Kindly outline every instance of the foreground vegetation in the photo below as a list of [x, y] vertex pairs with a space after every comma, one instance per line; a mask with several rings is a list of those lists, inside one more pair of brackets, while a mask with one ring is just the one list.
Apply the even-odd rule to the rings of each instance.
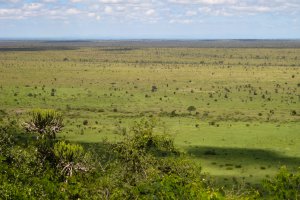
[[32, 119], [22, 125], [27, 131], [22, 130], [14, 123], [0, 127], [0, 166], [1, 172], [0, 199], [7, 199], [130, 199], [296, 199], [300, 197], [300, 172], [293, 174], [282, 168], [278, 175], [273, 179], [265, 180], [260, 188], [243, 187], [241, 183], [236, 183], [232, 190], [217, 187], [208, 175], [201, 173], [201, 167], [190, 160], [184, 154], [174, 147], [173, 140], [165, 135], [154, 135], [153, 130], [155, 122], [151, 119], [138, 121], [132, 129], [132, 133], [124, 136], [122, 142], [112, 143], [105, 141], [92, 147], [84, 146], [66, 141], [57, 140], [54, 133], [59, 131], [58, 127], [62, 126], [61, 114], [51, 110], [38, 110], [31, 112]]

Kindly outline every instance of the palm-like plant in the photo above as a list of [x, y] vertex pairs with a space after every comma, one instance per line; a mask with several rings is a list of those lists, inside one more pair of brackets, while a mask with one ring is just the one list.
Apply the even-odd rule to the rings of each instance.
[[28, 131], [31, 132], [38, 132], [42, 137], [43, 138], [48, 137], [46, 138], [55, 139], [56, 137], [56, 133], [57, 133], [63, 128], [62, 120], [63, 122], [61, 113], [51, 109], [36, 109], [31, 112], [30, 111], [31, 118], [32, 119], [28, 122], [23, 123], [24, 128]]
[[88, 169], [84, 164], [84, 151], [82, 146], [77, 144], [73, 144], [67, 143], [63, 141], [60, 141], [54, 145], [54, 154], [56, 158], [57, 158], [59, 162], [58, 167], [62, 169], [61, 172], [62, 174], [68, 176], [66, 177], [70, 177], [74, 174], [72, 173], [75, 172], [79, 171], [84, 172], [88, 171]]

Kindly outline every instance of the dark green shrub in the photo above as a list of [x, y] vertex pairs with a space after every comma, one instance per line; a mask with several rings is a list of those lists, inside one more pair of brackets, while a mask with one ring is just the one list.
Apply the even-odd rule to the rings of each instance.
[[152, 92], [156, 92], [158, 90], [157, 86], [153, 85], [151, 90]]
[[196, 110], [196, 107], [194, 106], [190, 106], [186, 109], [190, 112], [191, 114], [191, 112]]
[[149, 153], [151, 153], [154, 155], [166, 156], [167, 155], [173, 154], [177, 155], [178, 153], [174, 146], [174, 141], [169, 136], [165, 135], [157, 135], [153, 133], [153, 130], [155, 126], [155, 122], [153, 119], [149, 120], [143, 119], [139, 122], [136, 122], [134, 127], [132, 128], [133, 134], [134, 135], [128, 138], [131, 144], [132, 148]]
[[296, 110], [292, 110], [290, 114], [293, 116], [296, 116], [297, 114]]
[[263, 196], [269, 199], [277, 199], [279, 200], [284, 199], [289, 200], [300, 199], [300, 169], [299, 167], [298, 172], [294, 173], [288, 171], [286, 167], [282, 167], [279, 172], [273, 179], [265, 180], [263, 183], [263, 189], [262, 196]]
[[8, 148], [12, 146], [13, 142], [12, 140], [13, 140], [11, 135], [9, 134], [7, 129], [9, 128], [6, 127], [0, 127], [0, 157], [4, 155], [4, 154], [7, 150]]
[[88, 120], [84, 120], [83, 123], [83, 125], [86, 125], [84, 126], [88, 125]]

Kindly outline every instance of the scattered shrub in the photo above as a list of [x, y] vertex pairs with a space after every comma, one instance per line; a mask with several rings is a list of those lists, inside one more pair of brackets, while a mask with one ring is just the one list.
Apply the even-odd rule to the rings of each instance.
[[151, 90], [152, 92], [156, 92], [158, 90], [157, 86], [153, 85]]
[[196, 107], [194, 106], [190, 106], [186, 109], [190, 112], [191, 114], [191, 112], [196, 110]]
[[87, 126], [88, 124], [88, 120], [84, 119], [86, 120], [83, 120], [83, 125]]
[[292, 110], [290, 114], [293, 116], [296, 116], [297, 114], [296, 110]]

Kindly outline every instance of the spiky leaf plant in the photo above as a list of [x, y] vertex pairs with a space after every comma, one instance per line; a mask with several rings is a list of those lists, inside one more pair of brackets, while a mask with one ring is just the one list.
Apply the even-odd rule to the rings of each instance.
[[63, 125], [62, 121], [63, 121], [61, 113], [51, 109], [36, 109], [30, 112], [30, 114], [31, 118], [29, 122], [25, 122], [23, 125], [26, 130], [30, 132], [38, 132], [42, 137], [43, 138], [48, 137], [46, 138], [55, 139], [56, 137], [56, 133], [57, 133], [62, 129]]

